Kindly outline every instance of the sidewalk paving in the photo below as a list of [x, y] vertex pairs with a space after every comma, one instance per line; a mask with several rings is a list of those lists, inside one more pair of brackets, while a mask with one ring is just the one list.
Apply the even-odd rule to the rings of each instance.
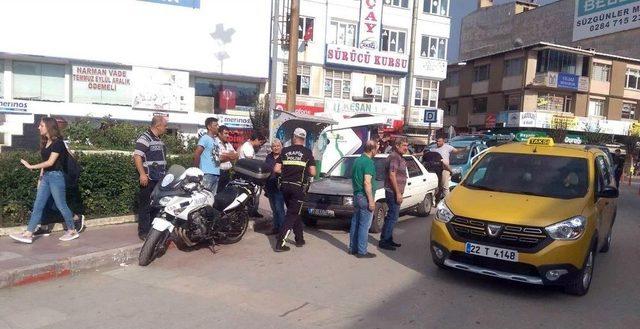
[[[8, 237], [0, 237], [0, 288], [16, 286], [63, 277], [85, 270], [108, 266], [117, 266], [136, 262], [142, 244], [137, 235], [137, 223], [94, 227], [88, 227], [78, 239], [67, 242], [57, 240], [65, 232], [54, 232], [48, 237], [43, 236], [35, 239], [30, 245], [17, 242]], [[264, 229], [270, 225], [271, 215], [267, 199], [263, 196], [261, 200], [259, 210], [265, 217], [256, 221], [251, 219], [249, 223], [249, 230]]]

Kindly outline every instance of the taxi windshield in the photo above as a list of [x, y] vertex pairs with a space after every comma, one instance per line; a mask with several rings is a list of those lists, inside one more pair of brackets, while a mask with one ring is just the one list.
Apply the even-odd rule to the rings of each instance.
[[584, 197], [588, 189], [588, 167], [586, 159], [570, 157], [504, 153], [490, 153], [485, 155], [467, 176], [463, 184], [467, 188], [518, 194], [532, 195], [555, 198], [568, 199]]

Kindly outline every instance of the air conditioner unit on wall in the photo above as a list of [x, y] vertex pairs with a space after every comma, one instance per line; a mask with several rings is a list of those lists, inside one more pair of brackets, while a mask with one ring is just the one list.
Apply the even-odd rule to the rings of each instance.
[[363, 90], [363, 96], [366, 97], [373, 97], [375, 93], [375, 86], [365, 86]]

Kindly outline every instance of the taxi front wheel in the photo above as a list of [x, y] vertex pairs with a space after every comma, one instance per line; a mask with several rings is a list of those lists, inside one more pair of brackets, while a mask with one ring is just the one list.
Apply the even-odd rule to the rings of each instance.
[[594, 263], [595, 255], [594, 248], [591, 248], [585, 260], [584, 265], [581, 271], [575, 276], [574, 280], [565, 286], [565, 292], [569, 294], [580, 296], [585, 295], [588, 291], [592, 280], [593, 274]]

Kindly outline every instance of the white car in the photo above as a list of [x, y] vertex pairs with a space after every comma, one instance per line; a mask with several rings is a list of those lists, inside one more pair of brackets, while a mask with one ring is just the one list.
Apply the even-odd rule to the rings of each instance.
[[[303, 205], [302, 214], [305, 224], [313, 226], [317, 224], [317, 219], [328, 220], [336, 220], [349, 223], [354, 212], [353, 201], [353, 192], [351, 176], [354, 162], [361, 155], [350, 155], [341, 158], [330, 170], [319, 179], [314, 181], [310, 184], [306, 200]], [[433, 173], [428, 172], [418, 160], [412, 155], [403, 156], [407, 162], [407, 181], [400, 210], [401, 214], [413, 211], [420, 216], [429, 216], [438, 184], [437, 176]], [[374, 198], [375, 197], [376, 207], [370, 231], [377, 234], [381, 231], [387, 211], [384, 186], [385, 172], [384, 168], [388, 154], [379, 154], [374, 159], [376, 170]]]

